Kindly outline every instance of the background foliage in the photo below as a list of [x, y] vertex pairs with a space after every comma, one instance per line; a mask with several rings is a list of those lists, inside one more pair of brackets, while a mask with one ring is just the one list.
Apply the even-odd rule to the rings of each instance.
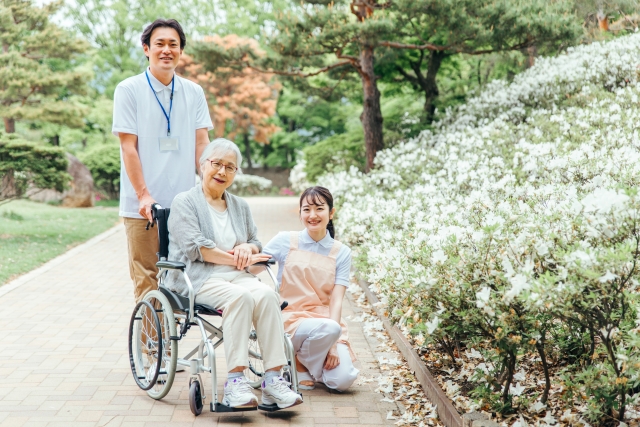
[[[328, 6], [317, 2], [249, 0], [183, 0], [169, 4], [157, 1], [68, 0], [66, 4], [55, 2], [41, 8], [28, 0], [2, 0], [2, 19], [18, 23], [2, 27], [2, 41], [10, 66], [0, 71], [0, 86], [5, 80], [3, 119], [18, 120], [14, 130], [28, 140], [60, 146], [78, 156], [95, 145], [118, 141], [110, 132], [113, 89], [121, 80], [140, 72], [146, 65], [139, 38], [143, 27], [158, 17], [174, 17], [182, 23], [188, 36], [187, 55], [179, 71], [208, 88], [210, 109], [216, 123], [215, 135], [231, 136], [243, 150], [248, 166], [291, 169], [303, 151], [322, 152], [335, 143], [349, 147], [350, 158], [326, 155], [320, 157], [330, 172], [351, 164], [362, 166], [357, 140], [364, 146], [368, 134], [363, 129], [361, 112], [368, 101], [361, 72], [363, 45], [354, 42], [354, 34], [370, 35], [376, 89], [379, 93], [379, 111], [374, 122], [381, 125], [377, 149], [395, 145], [438, 123], [446, 109], [462, 104], [467, 97], [496, 78], [509, 80], [532, 64], [540, 54], [555, 55], [573, 45], [620, 36], [637, 28], [638, 6], [636, 0], [567, 0], [515, 2], [511, 0], [448, 2], [394, 0], [388, 3], [344, 0]], [[7, 83], [20, 77], [27, 91], [19, 98]], [[258, 73], [247, 66], [273, 69], [278, 75]], [[309, 176], [316, 176], [320, 170], [310, 161]], [[302, 77], [327, 67], [326, 73]], [[342, 60], [346, 65], [332, 67]], [[39, 88], [29, 95], [29, 88]]]
[[[338, 197], [339, 215], [338, 230], [342, 239], [358, 247], [358, 269], [380, 296], [390, 315], [425, 353], [438, 350], [442, 376], [448, 378], [450, 394], [463, 410], [480, 409], [501, 414], [548, 412], [541, 425], [555, 424], [555, 417], [574, 415], [573, 423], [611, 425], [640, 419], [640, 271], [640, 237], [638, 185], [640, 154], [636, 124], [638, 120], [640, 37], [636, 34], [604, 43], [581, 46], [555, 58], [539, 58], [537, 64], [511, 81], [497, 80], [441, 120], [435, 129], [378, 154], [376, 170], [366, 175], [355, 169], [321, 177]], [[462, 398], [459, 383], [473, 391]]]

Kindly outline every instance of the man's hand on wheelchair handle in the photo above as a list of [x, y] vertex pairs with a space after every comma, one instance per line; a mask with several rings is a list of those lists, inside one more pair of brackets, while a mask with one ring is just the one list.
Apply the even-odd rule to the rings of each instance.
[[151, 206], [156, 202], [154, 198], [151, 195], [147, 194], [142, 196], [139, 200], [139, 214], [144, 218], [153, 223], [153, 219], [151, 210]]

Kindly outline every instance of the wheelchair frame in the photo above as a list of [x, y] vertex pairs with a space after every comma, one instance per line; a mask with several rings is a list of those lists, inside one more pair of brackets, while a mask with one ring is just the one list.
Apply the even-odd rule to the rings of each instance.
[[[135, 308], [131, 321], [129, 343], [130, 360], [134, 378], [139, 386], [147, 391], [151, 398], [160, 399], [168, 393], [172, 385], [177, 365], [186, 367], [190, 369], [189, 385], [190, 389], [189, 398], [192, 412], [197, 415], [201, 412], [205, 396], [203, 392], [203, 383], [200, 374], [206, 372], [211, 373], [211, 391], [210, 412], [236, 412], [259, 409], [270, 412], [281, 409], [275, 404], [271, 405], [259, 404], [257, 408], [233, 408], [218, 402], [216, 362], [215, 350], [223, 343], [224, 336], [223, 331], [206, 320], [203, 315], [222, 316], [222, 312], [210, 307], [196, 304], [194, 288], [186, 272], [184, 263], [167, 260], [169, 243], [168, 220], [170, 210], [154, 203], [152, 210], [154, 221], [147, 224], [147, 229], [157, 223], [159, 236], [158, 269], [158, 290], [149, 292]], [[142, 378], [137, 371], [136, 363], [141, 364], [141, 358], [135, 359], [133, 353], [134, 322], [140, 327], [140, 307], [146, 302], [146, 307], [151, 307], [150, 300], [154, 299], [163, 306], [159, 309], [155, 303], [155, 320], [161, 327], [163, 339], [158, 341], [160, 355], [157, 363], [159, 368], [152, 379], [148, 380], [149, 384], [141, 384]], [[292, 384], [292, 390], [301, 395], [298, 389], [297, 372], [295, 364], [295, 352], [289, 334], [285, 334], [285, 352], [288, 362], [283, 368], [283, 377]], [[192, 326], [197, 326], [201, 336], [200, 344], [182, 358], [177, 357], [178, 343]], [[188, 298], [173, 292], [164, 286], [164, 280], [168, 270], [180, 270], [188, 288]], [[264, 266], [275, 285], [275, 291], [279, 293], [279, 285], [276, 277], [269, 266], [276, 263], [272, 260], [256, 264]], [[160, 375], [166, 376], [165, 385], [159, 393], [150, 391], [158, 382]], [[249, 356], [261, 361], [261, 355], [249, 349]], [[171, 347], [171, 354], [167, 356], [164, 349]], [[160, 323], [157, 313], [163, 313], [163, 319]], [[168, 343], [165, 331], [165, 327], [169, 327]], [[180, 325], [180, 330], [176, 330], [176, 325]], [[284, 301], [282, 308], [287, 307]], [[208, 359], [208, 367], [204, 362]], [[254, 373], [259, 376], [264, 373]]]

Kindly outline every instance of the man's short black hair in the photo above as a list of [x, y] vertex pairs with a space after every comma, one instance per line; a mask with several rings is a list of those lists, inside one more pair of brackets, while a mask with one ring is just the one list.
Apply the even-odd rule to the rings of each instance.
[[172, 28], [176, 30], [179, 36], [180, 40], [180, 49], [183, 50], [186, 45], [186, 37], [182, 28], [178, 21], [174, 19], [157, 19], [151, 24], [145, 28], [141, 36], [141, 40], [142, 44], [150, 47], [150, 42], [152, 33], [155, 29], [163, 27]]

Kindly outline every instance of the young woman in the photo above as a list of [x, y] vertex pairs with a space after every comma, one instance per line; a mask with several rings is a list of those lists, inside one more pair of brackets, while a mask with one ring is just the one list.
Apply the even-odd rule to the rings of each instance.
[[296, 354], [299, 387], [308, 390], [314, 389], [316, 382], [323, 382], [327, 387], [340, 391], [346, 390], [355, 380], [359, 372], [353, 365], [355, 356], [347, 340], [347, 328], [341, 317], [343, 299], [349, 280], [351, 252], [348, 247], [335, 240], [332, 219], [335, 213], [332, 196], [328, 189], [318, 186], [306, 189], [300, 199], [300, 218], [306, 229], [299, 232], [281, 232], [264, 247], [263, 252], [273, 256], [279, 264], [278, 277], [281, 298], [290, 304], [282, 313], [285, 332], [291, 334]]

